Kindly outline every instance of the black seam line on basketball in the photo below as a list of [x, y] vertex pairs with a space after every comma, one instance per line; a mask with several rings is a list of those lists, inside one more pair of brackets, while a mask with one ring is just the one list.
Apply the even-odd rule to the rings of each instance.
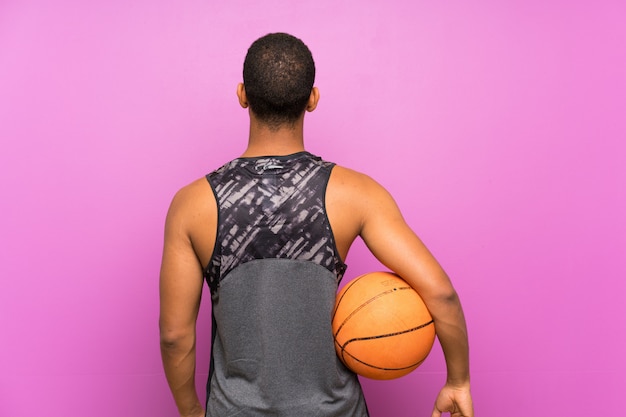
[[416, 331], [434, 323], [434, 319], [428, 322], [414, 328], [408, 329], [402, 331], [385, 334], [371, 336], [365, 337], [354, 338], [347, 341], [345, 343], [342, 347], [344, 349], [349, 344], [356, 341], [370, 340], [382, 338], [395, 336]]
[[[422, 363], [427, 359], [425, 358], [424, 358], [417, 362], [413, 364], [407, 366], [396, 368], [384, 367], [373, 365], [369, 363], [363, 361], [355, 357], [346, 351], [345, 353], [349, 356], [354, 360], [364, 365], [375, 369], [387, 371], [399, 371], [408, 369], [419, 366]], [[345, 357], [344, 360], [345, 362]]]
[[408, 369], [419, 366], [420, 364], [424, 362], [426, 358], [425, 358], [421, 360], [416, 363], [406, 366], [397, 368], [384, 367], [373, 365], [369, 363], [363, 361], [355, 357], [346, 351], [345, 353], [349, 356], [354, 360], [362, 364], [371, 368], [372, 368], [385, 371], [400, 371]]
[[333, 319], [334, 319], [336, 312], [341, 302], [341, 301], [350, 288], [354, 285], [355, 285], [358, 280], [358, 278], [347, 284], [347, 287], [336, 304], [336, 305], [333, 311], [332, 318]]
[[[413, 287], [407, 286], [405, 287], [395, 287], [381, 293], [380, 293], [366, 301], [360, 305], [347, 316], [342, 322], [335, 333], [334, 336], [338, 335], [345, 324], [350, 318], [356, 314], [362, 309], [366, 307], [369, 304], [381, 297], [398, 290], [411, 290]], [[348, 292], [346, 291], [344, 295]]]

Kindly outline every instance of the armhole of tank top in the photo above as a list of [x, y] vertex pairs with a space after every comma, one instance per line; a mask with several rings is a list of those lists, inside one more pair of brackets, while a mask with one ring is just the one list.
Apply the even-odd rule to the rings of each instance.
[[214, 197], [215, 201], [217, 214], [214, 247], [212, 252], [209, 258], [208, 264], [203, 266], [203, 271], [206, 279], [210, 267], [213, 260], [218, 250], [218, 246], [220, 231], [219, 227], [221, 211], [217, 193], [212, 182], [210, 178], [210, 174], [207, 174], [205, 177], [210, 187]]
[[334, 233], [326, 208], [326, 200], [327, 190], [330, 179], [332, 172], [336, 165], [335, 163], [331, 163], [327, 171], [328, 171], [325, 181], [323, 192], [323, 199], [324, 217], [330, 231], [332, 242], [332, 246], [336, 257], [344, 270], [347, 266], [344, 259], [342, 259], [337, 246], [335, 237]]

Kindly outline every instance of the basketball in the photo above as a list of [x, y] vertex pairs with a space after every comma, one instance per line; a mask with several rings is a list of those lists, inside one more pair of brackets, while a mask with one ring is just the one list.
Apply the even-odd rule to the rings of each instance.
[[371, 379], [384, 380], [398, 378], [407, 374], [414, 370], [425, 360], [433, 345], [435, 337], [435, 329], [433, 320], [424, 302], [415, 290], [397, 275], [389, 272], [373, 272], [362, 275], [345, 285], [337, 296], [332, 319], [332, 326], [336, 352], [343, 363], [350, 369], [360, 375]]

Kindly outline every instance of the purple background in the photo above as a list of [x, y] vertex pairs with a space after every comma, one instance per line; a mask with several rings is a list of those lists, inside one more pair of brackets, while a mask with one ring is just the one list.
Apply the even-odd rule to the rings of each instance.
[[[393, 192], [408, 221], [449, 272], [462, 298], [470, 330], [473, 386], [477, 416], [587, 416], [619, 411], [624, 391], [626, 240], [626, 33], [624, 1], [538, 1], [234, 1], [114, 0], [95, 2], [72, 0], [0, 0], [0, 416], [176, 416], [160, 363], [158, 328], [158, 277], [164, 216], [174, 191], [243, 152], [247, 136], [247, 113], [238, 106], [235, 94], [246, 49], [253, 40], [267, 32], [288, 31], [306, 40], [316, 59], [321, 100], [317, 111], [307, 116], [304, 135], [311, 152], [369, 174]], [[373, 417], [428, 416], [446, 372], [438, 345], [424, 365], [406, 378], [385, 382], [363, 381]], [[197, 386], [204, 387], [209, 358], [209, 303], [201, 311]], [[381, 267], [358, 242], [349, 256], [347, 279]]]

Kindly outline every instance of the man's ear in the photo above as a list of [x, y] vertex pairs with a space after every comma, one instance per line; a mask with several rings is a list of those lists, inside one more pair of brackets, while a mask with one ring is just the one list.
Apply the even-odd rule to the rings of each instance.
[[307, 104], [306, 111], [311, 112], [315, 110], [319, 101], [320, 97], [319, 89], [317, 87], [313, 87]]
[[237, 93], [239, 104], [240, 104], [242, 108], [248, 108], [249, 104], [247, 98], [245, 90], [245, 87], [243, 83], [239, 83], [237, 86]]

